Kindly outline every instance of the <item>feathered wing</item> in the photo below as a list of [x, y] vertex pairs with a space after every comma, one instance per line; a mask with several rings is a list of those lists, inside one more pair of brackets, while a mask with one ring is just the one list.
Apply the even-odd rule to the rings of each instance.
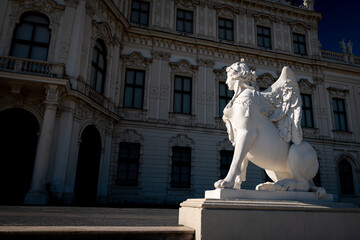
[[302, 141], [301, 116], [301, 98], [298, 84], [296, 80], [294, 72], [288, 67], [284, 67], [278, 80], [270, 87], [266, 90], [260, 93], [260, 102], [261, 110], [269, 119], [271, 121], [276, 123], [278, 130], [280, 136], [287, 142], [291, 141], [296, 144], [300, 144]]

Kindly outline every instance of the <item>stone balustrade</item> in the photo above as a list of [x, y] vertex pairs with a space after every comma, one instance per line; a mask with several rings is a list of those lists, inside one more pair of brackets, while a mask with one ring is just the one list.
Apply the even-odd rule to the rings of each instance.
[[7, 56], [0, 56], [0, 70], [5, 71], [30, 74], [43, 76], [50, 77], [60, 78], [64, 78], [65, 74], [65, 65], [60, 63], [53, 63], [45, 61], [40, 61], [36, 60], [19, 58]]
[[360, 57], [359, 57], [352, 55], [341, 53], [333, 52], [324, 50], [320, 50], [322, 60], [335, 62], [342, 63], [351, 64], [360, 65]]

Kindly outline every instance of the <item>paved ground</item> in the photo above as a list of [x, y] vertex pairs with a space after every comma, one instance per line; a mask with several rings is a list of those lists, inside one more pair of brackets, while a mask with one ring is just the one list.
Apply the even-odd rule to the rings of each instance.
[[178, 226], [178, 209], [154, 208], [132, 208], [100, 207], [78, 207], [56, 206], [0, 206], [0, 226]]

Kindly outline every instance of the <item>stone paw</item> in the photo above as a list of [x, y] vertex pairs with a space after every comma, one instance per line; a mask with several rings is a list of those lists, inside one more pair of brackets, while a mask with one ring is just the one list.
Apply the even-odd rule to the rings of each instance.
[[287, 191], [289, 187], [289, 185], [284, 182], [279, 181], [275, 183], [274, 186], [274, 190], [277, 191]]
[[218, 181], [214, 183], [214, 187], [217, 188], [232, 188], [234, 185], [234, 183], [230, 181], [226, 181], [225, 179], [222, 179], [218, 180]]
[[274, 189], [274, 183], [272, 182], [265, 182], [267, 183], [262, 183], [257, 185], [255, 189], [257, 190], [268, 191], [273, 191]]

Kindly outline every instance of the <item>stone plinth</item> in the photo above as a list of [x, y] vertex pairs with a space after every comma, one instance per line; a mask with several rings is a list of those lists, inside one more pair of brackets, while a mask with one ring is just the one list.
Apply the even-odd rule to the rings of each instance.
[[[241, 239], [275, 239], [279, 240], [284, 239], [358, 239], [358, 225], [360, 221], [360, 209], [351, 204], [339, 203], [324, 200], [320, 201], [313, 201], [277, 200], [233, 199], [214, 199], [216, 196], [211, 199], [189, 199], [181, 203], [179, 213], [179, 224], [195, 229], [196, 240]], [[254, 196], [253, 193], [248, 192], [248, 196]], [[221, 192], [223, 197], [226, 192]]]
[[205, 198], [208, 199], [251, 199], [274, 200], [292, 200], [304, 202], [315, 202], [319, 201], [324, 202], [333, 202], [334, 200], [332, 194], [328, 194], [322, 199], [317, 199], [315, 192], [291, 192], [269, 191], [262, 191], [246, 190], [242, 189], [238, 190], [232, 189], [217, 189], [213, 190], [209, 190], [205, 191]]

